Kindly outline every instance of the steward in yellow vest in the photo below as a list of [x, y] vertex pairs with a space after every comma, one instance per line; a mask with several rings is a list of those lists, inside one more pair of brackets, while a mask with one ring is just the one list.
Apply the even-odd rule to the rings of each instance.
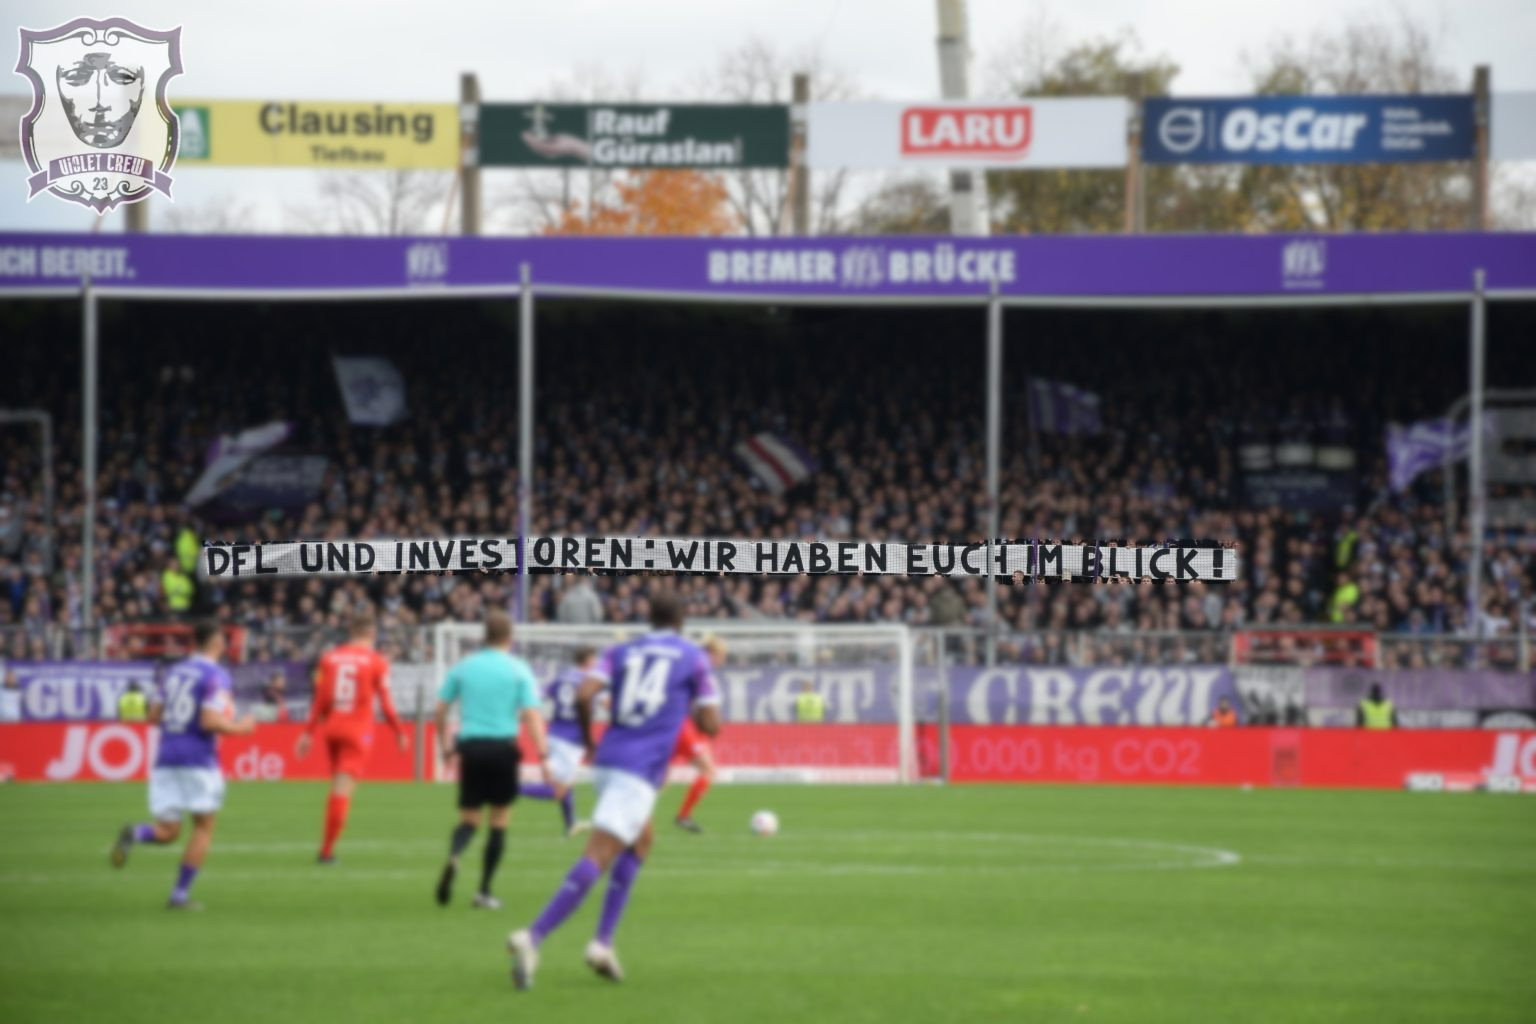
[[162, 589], [168, 610], [175, 615], [183, 615], [190, 611], [193, 601], [195, 585], [191, 577], [181, 570], [179, 563], [172, 560], [163, 571], [161, 578]]
[[145, 695], [140, 689], [136, 682], [130, 682], [127, 689], [120, 697], [118, 703], [118, 720], [125, 722], [142, 722], [147, 720], [148, 701]]
[[1398, 723], [1393, 702], [1384, 697], [1380, 684], [1372, 684], [1368, 697], [1360, 702], [1357, 708], [1357, 727], [1373, 730], [1387, 730], [1398, 727]]
[[825, 716], [825, 702], [823, 697], [813, 689], [813, 684], [808, 681], [802, 684], [802, 691], [797, 695], [795, 705], [797, 723], [823, 723]]

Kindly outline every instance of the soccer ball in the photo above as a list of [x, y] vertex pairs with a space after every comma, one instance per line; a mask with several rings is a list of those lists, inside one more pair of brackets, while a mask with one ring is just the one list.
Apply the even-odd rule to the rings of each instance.
[[766, 810], [761, 810], [753, 814], [750, 824], [752, 832], [760, 836], [771, 836], [777, 833], [779, 826], [778, 818], [774, 812]]

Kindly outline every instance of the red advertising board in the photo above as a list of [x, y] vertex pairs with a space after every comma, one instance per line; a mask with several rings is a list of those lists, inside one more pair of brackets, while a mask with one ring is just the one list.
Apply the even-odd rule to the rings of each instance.
[[[894, 780], [898, 761], [896, 728], [891, 725], [826, 724], [810, 726], [733, 723], [713, 742], [717, 762], [728, 768], [799, 771], [826, 778], [867, 779], [882, 775]], [[0, 774], [31, 781], [113, 781], [146, 779], [155, 754], [155, 731], [146, 726], [117, 723], [37, 722], [0, 725]], [[221, 762], [229, 778], [250, 780], [321, 779], [329, 776], [324, 751], [315, 750], [302, 760], [294, 756], [294, 745], [303, 728], [301, 724], [263, 724], [251, 736], [228, 736], [220, 739]], [[378, 729], [366, 777], [376, 780], [403, 781], [414, 778], [414, 753], [398, 750], [388, 729]], [[430, 726], [426, 731], [428, 775], [432, 777], [436, 750]], [[525, 744], [525, 763], [532, 764], [531, 758]]]
[[1370, 731], [1345, 729], [954, 726], [951, 733], [950, 764], [953, 781], [1015, 781], [1343, 787], [1403, 787], [1410, 775], [1439, 775], [1448, 778], [1503, 776], [1536, 780], [1536, 732], [1504, 732], [1492, 730], [1412, 730]]
[[[1536, 785], [1536, 731], [1402, 730], [1379, 732], [1343, 729], [956, 726], [949, 739], [951, 778], [957, 782], [1061, 782], [1402, 788], [1410, 775], [1439, 775], [1448, 780], [1505, 777]], [[889, 725], [804, 725], [731, 723], [713, 745], [718, 763], [738, 777], [774, 777], [774, 773], [821, 780], [869, 781], [895, 777], [897, 730]], [[155, 732], [146, 726], [116, 723], [24, 723], [0, 725], [0, 775], [38, 781], [145, 779], [154, 756]], [[292, 748], [303, 727], [297, 724], [262, 725], [253, 735], [221, 739], [221, 758], [228, 777], [246, 780], [324, 779], [329, 769], [320, 750], [298, 760]], [[374, 780], [404, 781], [413, 778], [414, 753], [397, 749], [388, 731], [380, 729], [367, 775]], [[919, 761], [936, 761], [936, 735], [919, 737]], [[436, 754], [428, 728], [428, 765]]]
[[[117, 723], [63, 723], [42, 722], [0, 725], [0, 771], [22, 780], [49, 781], [89, 780], [102, 781], [146, 779], [155, 753], [156, 731], [145, 725]], [[220, 739], [221, 761], [226, 775], [236, 780], [325, 779], [330, 773], [324, 751], [313, 750], [302, 761], [294, 756], [294, 744], [304, 728], [299, 724], [265, 724], [249, 736], [230, 736]], [[377, 731], [367, 775], [370, 779], [399, 781], [414, 778], [412, 752], [399, 750], [387, 728]]]
[[898, 730], [894, 725], [866, 724], [822, 724], [808, 725], [749, 723], [729, 723], [712, 743], [717, 762], [728, 770], [729, 777], [771, 780], [778, 775], [818, 781], [896, 781], [899, 767]]
[[[726, 725], [719, 736], [710, 741], [714, 758], [727, 780], [746, 781], [800, 780], [826, 782], [866, 782], [897, 781], [899, 770], [898, 730], [894, 725], [829, 723], [810, 725], [799, 724], [734, 722]], [[674, 782], [693, 777], [686, 765], [675, 764]], [[526, 741], [523, 745], [524, 766], [534, 763]]]

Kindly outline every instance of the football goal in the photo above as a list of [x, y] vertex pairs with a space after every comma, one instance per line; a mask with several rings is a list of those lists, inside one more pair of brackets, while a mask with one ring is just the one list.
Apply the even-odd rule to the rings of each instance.
[[[715, 672], [722, 691], [723, 730], [712, 744], [723, 782], [896, 782], [916, 779], [912, 633], [904, 626], [696, 621], [685, 632], [696, 641], [711, 633], [726, 645], [726, 662]], [[527, 624], [516, 627], [514, 651], [529, 660], [543, 686], [583, 648], [603, 648], [643, 632], [642, 625], [583, 625]], [[433, 683], [439, 685], [452, 663], [481, 647], [482, 626], [472, 623], [442, 623], [435, 627]], [[822, 697], [820, 720], [800, 716], [797, 698], [807, 691]], [[674, 780], [691, 778], [691, 766], [673, 765]], [[601, 728], [608, 715], [600, 702], [595, 718]]]

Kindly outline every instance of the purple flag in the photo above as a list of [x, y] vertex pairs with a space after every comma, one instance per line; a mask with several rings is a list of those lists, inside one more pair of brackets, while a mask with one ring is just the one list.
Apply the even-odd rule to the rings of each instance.
[[1101, 432], [1100, 399], [1098, 395], [1067, 383], [1039, 378], [1029, 378], [1027, 401], [1031, 427], [1038, 433], [1075, 434], [1097, 434]]
[[[1424, 471], [1448, 462], [1457, 462], [1466, 459], [1470, 453], [1471, 433], [1468, 424], [1455, 422], [1445, 417], [1406, 425], [1388, 424], [1386, 444], [1389, 462], [1390, 486], [1395, 493], [1405, 491], [1415, 478]], [[1492, 418], [1484, 415], [1484, 439], [1492, 433]]]

